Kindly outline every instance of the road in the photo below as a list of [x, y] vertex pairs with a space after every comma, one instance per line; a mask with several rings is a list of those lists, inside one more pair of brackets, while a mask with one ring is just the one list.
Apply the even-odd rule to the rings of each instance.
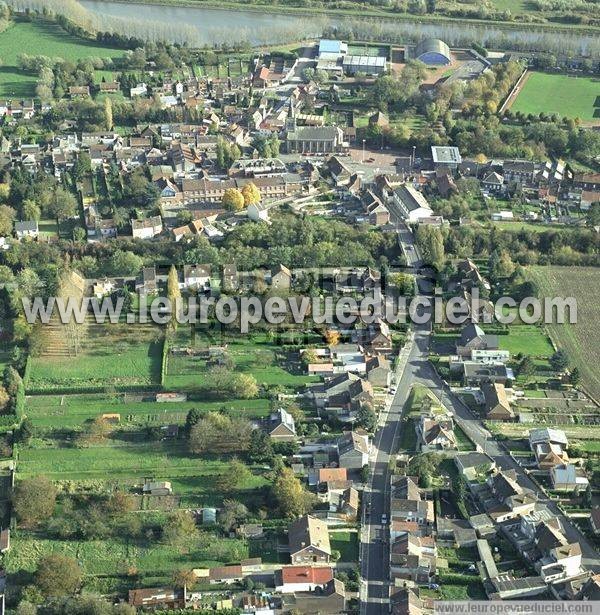
[[[363, 519], [361, 535], [361, 615], [375, 615], [389, 612], [389, 546], [381, 540], [387, 533], [387, 524], [381, 524], [381, 518], [384, 513], [389, 521], [389, 459], [397, 451], [401, 427], [401, 414], [413, 384], [422, 384], [435, 393], [445, 407], [453, 413], [456, 422], [471, 439], [493, 458], [500, 469], [513, 469], [517, 472], [519, 484], [537, 493], [538, 497], [562, 522], [567, 538], [572, 541], [579, 541], [582, 547], [584, 566], [596, 572], [600, 572], [600, 557], [593, 547], [569, 520], [563, 515], [554, 502], [549, 501], [520, 465], [509, 455], [503, 443], [493, 440], [481, 422], [461, 400], [441, 379], [428, 359], [432, 327], [428, 324], [413, 324], [411, 337], [400, 353], [396, 371], [397, 390], [388, 408], [380, 418], [380, 426], [375, 435], [371, 455], [371, 475], [363, 499]], [[412, 233], [402, 225], [398, 229], [399, 240], [409, 266], [416, 270], [421, 264]]]

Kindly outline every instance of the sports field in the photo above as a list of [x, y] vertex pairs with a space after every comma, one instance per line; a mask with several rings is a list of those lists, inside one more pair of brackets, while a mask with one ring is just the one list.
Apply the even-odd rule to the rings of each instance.
[[536, 115], [540, 113], [555, 114], [572, 118], [578, 117], [585, 122], [591, 122], [600, 123], [600, 78], [581, 76], [575, 77], [562, 74], [552, 74], [537, 72], [531, 72], [527, 77], [516, 99], [511, 107], [512, 111]]
[[600, 286], [600, 270], [590, 267], [531, 267], [529, 270], [532, 278], [540, 289], [540, 297], [574, 297], [577, 301], [577, 324], [558, 324], [548, 325], [549, 333], [557, 345], [566, 350], [573, 366], [577, 366], [580, 371], [584, 388], [596, 399], [600, 399], [600, 369], [597, 361], [600, 336], [597, 324], [600, 313], [597, 299]]
[[109, 58], [123, 55], [123, 50], [108, 47], [89, 41], [71, 36], [55, 24], [37, 22], [20, 22], [12, 24], [0, 34], [0, 57], [2, 61], [0, 68], [0, 97], [34, 97], [36, 84], [36, 76], [32, 74], [27, 74], [17, 68], [17, 59], [20, 54], [40, 55], [74, 61], [81, 58], [94, 57]]

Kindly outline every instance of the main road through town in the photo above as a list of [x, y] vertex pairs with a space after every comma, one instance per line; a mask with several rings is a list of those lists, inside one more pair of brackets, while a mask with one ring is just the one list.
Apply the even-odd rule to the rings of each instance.
[[[401, 415], [413, 385], [420, 384], [428, 387], [453, 414], [456, 422], [479, 448], [495, 459], [497, 466], [503, 469], [513, 469], [517, 472], [519, 484], [537, 493], [538, 498], [562, 521], [568, 540], [581, 542], [584, 566], [596, 572], [600, 571], [600, 557], [591, 545], [577, 529], [545, 495], [511, 456], [502, 443], [493, 440], [481, 422], [439, 376], [428, 358], [431, 333], [431, 323], [423, 324], [413, 324], [411, 333], [407, 342], [400, 352], [396, 366], [396, 391], [391, 402], [383, 411], [379, 419], [379, 427], [374, 437], [371, 455], [371, 474], [363, 498], [360, 556], [361, 583], [360, 590], [360, 615], [375, 615], [389, 612], [389, 545], [387, 541], [389, 517], [390, 460], [397, 452], [401, 429]], [[400, 223], [398, 229], [398, 238], [408, 264], [417, 274], [419, 296], [425, 297], [427, 281], [418, 274], [421, 263], [412, 233]]]

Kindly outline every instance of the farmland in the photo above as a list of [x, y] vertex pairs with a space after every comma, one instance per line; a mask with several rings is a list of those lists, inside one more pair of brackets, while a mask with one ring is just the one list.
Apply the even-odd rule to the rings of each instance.
[[553, 114], [573, 118], [578, 117], [585, 122], [600, 122], [600, 107], [596, 104], [600, 93], [600, 81], [593, 77], [573, 77], [562, 74], [550, 74], [538, 72], [531, 72], [527, 78], [521, 90], [511, 108], [512, 112], [519, 112], [536, 115], [540, 113]]
[[540, 290], [540, 295], [547, 297], [574, 297], [577, 301], [577, 324], [550, 324], [548, 328], [551, 336], [558, 346], [565, 349], [574, 365], [579, 368], [584, 388], [596, 399], [600, 399], [600, 372], [597, 364], [598, 348], [600, 344], [600, 335], [597, 324], [600, 313], [597, 298], [600, 291], [600, 273], [597, 269], [580, 267], [531, 267], [528, 271]]
[[88, 57], [98, 57], [107, 58], [121, 56], [124, 51], [100, 45], [94, 42], [70, 36], [57, 25], [37, 21], [35, 22], [18, 22], [13, 24], [0, 34], [0, 56], [4, 64], [0, 68], [0, 97], [30, 97], [35, 94], [36, 76], [32, 74], [27, 74], [17, 68], [17, 59], [19, 54], [40, 55], [74, 61]]

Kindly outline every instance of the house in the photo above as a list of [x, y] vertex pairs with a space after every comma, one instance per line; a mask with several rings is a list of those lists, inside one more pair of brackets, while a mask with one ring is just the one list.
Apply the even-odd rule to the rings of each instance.
[[381, 355], [377, 355], [366, 360], [366, 379], [375, 387], [389, 387], [391, 380], [391, 372], [389, 360]]
[[550, 468], [550, 477], [553, 489], [567, 491], [579, 490], [584, 491], [589, 485], [589, 481], [583, 469], [578, 467], [571, 463], [556, 465]]
[[477, 541], [477, 536], [469, 521], [461, 519], [438, 517], [436, 522], [437, 536], [440, 539], [452, 541], [456, 547], [464, 547], [475, 546]]
[[142, 490], [144, 494], [149, 495], [161, 496], [168, 495], [172, 495], [173, 492], [171, 483], [168, 481], [159, 481], [155, 482], [148, 482], [144, 484]]
[[142, 269], [140, 276], [136, 280], [135, 289], [138, 294], [149, 294], [157, 291], [156, 271], [155, 267], [147, 267]]
[[346, 186], [349, 184], [352, 173], [350, 169], [344, 163], [339, 156], [331, 156], [326, 163], [326, 167], [334, 181], [335, 186]]
[[487, 192], [493, 194], [502, 194], [505, 190], [504, 179], [501, 175], [494, 171], [493, 171], [488, 174], [482, 179], [481, 184], [482, 188]]
[[277, 411], [271, 414], [269, 425], [269, 435], [272, 440], [280, 442], [295, 441], [297, 437], [295, 423], [293, 416], [283, 408], [279, 408]]
[[237, 268], [235, 264], [229, 264], [223, 266], [222, 273], [222, 283], [224, 292], [229, 292], [237, 289], [239, 284], [238, 283], [238, 273]]
[[514, 420], [515, 415], [508, 400], [504, 384], [493, 382], [485, 382], [481, 387], [484, 397], [484, 410], [487, 420], [509, 421]]
[[331, 550], [329, 538], [328, 528], [325, 522], [310, 515], [305, 515], [295, 521], [289, 526], [288, 533], [291, 560], [293, 564], [329, 563], [331, 555]]
[[454, 459], [459, 472], [469, 481], [476, 480], [480, 475], [485, 474], [496, 469], [496, 463], [491, 457], [486, 454], [477, 452], [470, 452], [463, 454], [457, 455]]
[[116, 81], [104, 81], [99, 84], [99, 91], [102, 93], [106, 93], [110, 94], [114, 93], [118, 93], [120, 89], [119, 83]]
[[157, 215], [143, 220], [131, 219], [132, 234], [134, 238], [143, 239], [150, 239], [160, 234], [163, 228], [161, 215]]
[[393, 586], [390, 589], [390, 613], [393, 615], [422, 615], [433, 612], [430, 604], [428, 607], [426, 600], [421, 600], [418, 588], [405, 587], [401, 588]]
[[491, 217], [492, 221], [497, 221], [501, 222], [506, 221], [510, 221], [514, 220], [514, 215], [512, 211], [504, 210], [500, 210], [500, 211], [492, 213]]
[[185, 265], [183, 276], [184, 282], [184, 287], [187, 288], [205, 289], [210, 287], [211, 271], [211, 264], [204, 264], [196, 265]]
[[[529, 441], [530, 447], [535, 456], [539, 469], [544, 470], [549, 470], [556, 466], [561, 466], [569, 461], [567, 452], [568, 444], [568, 440], [564, 431], [558, 429], [548, 428], [539, 428], [530, 430], [529, 435]], [[564, 474], [561, 478], [565, 477]]]
[[524, 160], [508, 160], [503, 162], [503, 171], [505, 182], [510, 183], [525, 184], [529, 184], [533, 183], [536, 173], [535, 162]]
[[524, 515], [529, 514], [535, 510], [536, 500], [535, 494], [528, 489], [523, 488], [517, 481], [517, 473], [513, 470], [498, 470], [488, 477], [487, 482], [488, 487], [499, 504], [490, 506], [486, 511], [491, 518], [498, 523]]
[[280, 570], [276, 570], [274, 574], [275, 584], [275, 591], [284, 594], [298, 592], [313, 592], [319, 590], [323, 590], [333, 579], [333, 572], [332, 568], [324, 566], [283, 566]]
[[427, 415], [422, 415], [416, 424], [415, 428], [419, 445], [422, 451], [456, 449], [457, 445], [456, 438], [453, 431], [454, 427], [453, 420], [451, 415], [437, 415], [433, 414]]
[[457, 147], [447, 146], [432, 146], [431, 149], [432, 158], [435, 170], [439, 169], [455, 171], [462, 162], [462, 158], [459, 150]]
[[128, 597], [128, 604], [135, 608], [154, 610], [161, 609], [182, 609], [186, 607], [186, 593], [185, 589], [168, 588], [143, 588], [139, 589], [129, 590]]
[[274, 268], [271, 272], [271, 288], [279, 290], [289, 290], [291, 286], [292, 275], [290, 270], [286, 267], [281, 264]]
[[263, 203], [251, 203], [247, 208], [247, 215], [250, 220], [257, 222], [262, 222], [260, 221], [269, 222], [269, 206]]
[[492, 383], [506, 385], [510, 385], [514, 379], [514, 374], [512, 369], [503, 364], [483, 364], [470, 361], [466, 361], [462, 363], [463, 371], [463, 379], [466, 386], [480, 386], [484, 384]]
[[424, 528], [431, 527], [434, 522], [434, 512], [433, 501], [405, 499], [397, 498], [392, 498], [390, 513], [393, 520], [405, 522], [416, 522], [420, 528]]
[[318, 484], [326, 483], [334, 481], [344, 481], [348, 480], [347, 472], [347, 468], [320, 468], [318, 471]]
[[16, 221], [15, 224], [15, 234], [17, 239], [20, 240], [26, 238], [36, 239], [39, 235], [39, 226], [37, 221]]
[[69, 95], [71, 99], [84, 98], [90, 98], [90, 90], [89, 86], [69, 86]]
[[176, 242], [178, 242], [183, 239], [198, 236], [202, 233], [204, 226], [201, 220], [197, 219], [199, 220], [194, 220], [188, 224], [180, 227], [175, 228], [172, 230], [173, 236]]
[[576, 542], [554, 547], [548, 551], [547, 555], [537, 562], [535, 566], [539, 573], [546, 583], [554, 583], [558, 581], [563, 581], [572, 577], [579, 575], [581, 571], [582, 555], [581, 545]]
[[208, 579], [210, 584], [224, 584], [228, 585], [241, 582], [243, 580], [244, 576], [243, 570], [241, 565], [231, 565], [227, 566], [210, 568], [208, 574]]
[[498, 349], [498, 336], [485, 334], [482, 328], [475, 323], [468, 323], [463, 328], [459, 339], [456, 344], [457, 354], [460, 356], [470, 356], [473, 350], [494, 350]]
[[350, 469], [360, 469], [369, 463], [369, 453], [370, 447], [367, 433], [362, 431], [355, 431], [347, 432], [338, 439], [337, 446], [340, 467]]
[[284, 594], [282, 602], [283, 612], [288, 613], [301, 613], [304, 615], [319, 615], [326, 613], [329, 615], [340, 615], [346, 612], [346, 593], [344, 583], [338, 579], [333, 578], [324, 588], [314, 592], [296, 592], [292, 594]]
[[433, 216], [433, 211], [424, 195], [409, 184], [402, 184], [393, 191], [392, 198], [393, 202], [399, 209], [403, 218], [409, 223], [417, 223], [419, 220]]
[[148, 93], [148, 87], [146, 83], [141, 83], [136, 86], [132, 88], [130, 88], [130, 97], [133, 98], [137, 96], [138, 97], [142, 97], [147, 95]]

